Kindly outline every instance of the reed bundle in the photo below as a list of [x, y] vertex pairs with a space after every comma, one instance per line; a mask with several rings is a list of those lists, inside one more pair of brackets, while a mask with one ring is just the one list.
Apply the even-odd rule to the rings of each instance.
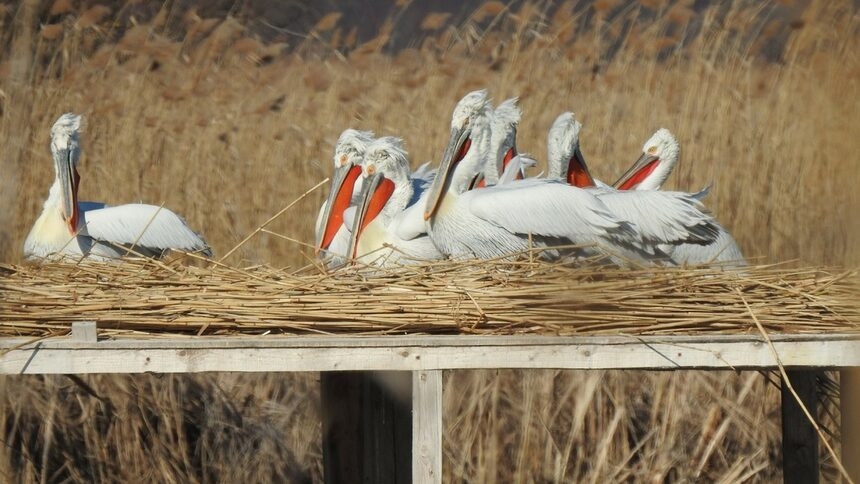
[[327, 274], [313, 269], [294, 272], [263, 266], [236, 268], [224, 266], [205, 268], [141, 260], [115, 264], [82, 263], [0, 267], [0, 336], [50, 336], [67, 334], [73, 321], [96, 321], [104, 335], [128, 335], [339, 334], [362, 335], [405, 334], [542, 334], [561, 335], [735, 333], [756, 332], [750, 309], [769, 332], [860, 332], [860, 307], [857, 302], [860, 280], [855, 273], [814, 268], [787, 268], [780, 266], [755, 266], [742, 270], [659, 268], [624, 270], [601, 267], [576, 267], [522, 259], [514, 261], [437, 262], [370, 273], [356, 268]]

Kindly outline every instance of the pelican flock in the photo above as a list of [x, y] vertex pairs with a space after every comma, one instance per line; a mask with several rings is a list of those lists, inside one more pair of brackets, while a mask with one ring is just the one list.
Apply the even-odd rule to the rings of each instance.
[[[514, 97], [493, 108], [484, 90], [469, 93], [454, 106], [449, 140], [435, 175], [417, 183], [409, 171], [409, 161], [400, 139], [385, 137], [373, 141], [355, 163], [363, 168], [350, 198], [344, 192], [337, 173], [318, 225], [335, 223], [349, 233], [348, 260], [380, 265], [411, 260], [493, 258], [509, 256], [536, 247], [544, 258], [594, 258], [622, 266], [648, 264], [671, 265], [717, 263], [744, 265], [744, 259], [731, 236], [705, 209], [701, 202], [708, 190], [697, 193], [660, 191], [679, 157], [679, 144], [667, 129], [658, 130], [644, 145], [643, 152], [631, 168], [610, 186], [593, 177], [582, 153], [579, 136], [582, 126], [569, 111], [557, 117], [547, 136], [548, 176], [525, 178], [525, 169], [536, 162], [517, 151], [516, 136], [521, 112]], [[341, 217], [324, 211], [338, 195], [351, 201]], [[325, 250], [325, 243], [318, 240], [318, 248]]]
[[[610, 186], [592, 175], [580, 145], [582, 125], [571, 111], [558, 115], [547, 133], [547, 176], [526, 177], [526, 169], [537, 163], [531, 156], [517, 151], [517, 130], [522, 114], [515, 97], [493, 107], [484, 89], [466, 94], [453, 108], [448, 141], [437, 169], [426, 163], [413, 172], [403, 139], [347, 128], [337, 139], [333, 161], [334, 171], [327, 198], [319, 210], [315, 227], [315, 245], [317, 254], [330, 269], [352, 264], [383, 266], [438, 259], [505, 258], [536, 248], [543, 259], [595, 260], [620, 266], [710, 264], [745, 266], [745, 260], [733, 238], [701, 205], [709, 189], [694, 193], [660, 190], [678, 162], [680, 146], [670, 131], [661, 128], [646, 141], [636, 162]], [[26, 239], [23, 250], [28, 259], [89, 258], [104, 260], [132, 256], [160, 257], [172, 249], [212, 256], [208, 244], [175, 213], [160, 206], [137, 204], [114, 206], [78, 201], [81, 116], [64, 114], [52, 125], [50, 145], [56, 174], [42, 211]]]
[[[679, 158], [680, 146], [670, 131], [664, 128], [657, 131], [645, 142], [640, 156], [624, 174], [610, 187], [591, 176], [579, 145], [581, 126], [572, 113], [568, 112], [558, 116], [550, 131], [548, 150], [549, 178], [566, 180], [572, 185], [595, 189], [596, 195], [605, 201], [610, 201], [607, 195], [627, 190], [638, 192], [659, 190], [671, 173]], [[674, 264], [687, 264], [691, 265], [716, 264], [739, 266], [745, 265], [745, 261], [734, 239], [724, 228], [714, 221], [716, 232], [712, 242], [669, 244], [658, 247]], [[642, 214], [639, 226], [645, 228], [663, 214], [670, 207], [665, 202], [654, 207], [660, 209], [649, 216]], [[707, 195], [708, 189], [689, 195], [699, 201]], [[634, 200], [641, 200], [643, 196], [638, 193], [623, 196]], [[615, 206], [621, 210], [628, 210], [623, 207]], [[631, 206], [639, 206], [638, 201]]]
[[179, 250], [211, 256], [211, 251], [205, 241], [187, 225], [183, 219], [170, 210], [155, 205], [135, 204], [111, 206], [101, 203], [77, 201], [80, 178], [77, 167], [81, 155], [80, 138], [81, 116], [68, 113], [60, 116], [51, 129], [51, 149], [55, 171], [55, 177], [40, 215], [35, 222], [24, 243], [25, 258], [34, 260], [71, 258], [114, 259], [129, 255], [160, 257], [170, 250]]

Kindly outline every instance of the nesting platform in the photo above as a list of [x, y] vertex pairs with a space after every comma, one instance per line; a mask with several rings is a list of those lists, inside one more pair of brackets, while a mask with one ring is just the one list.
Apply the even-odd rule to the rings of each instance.
[[[841, 369], [843, 425], [852, 425], [860, 402], [851, 400], [860, 362], [860, 310], [856, 297], [860, 284], [853, 272], [754, 266], [742, 272], [651, 268], [634, 271], [556, 266], [527, 258], [516, 261], [446, 263], [369, 273], [357, 269], [334, 275], [306, 270], [300, 273], [264, 268], [198, 268], [147, 262], [111, 266], [81, 264], [44, 267], [8, 267], [0, 269], [0, 374], [263, 372], [321, 372], [324, 426], [324, 468], [328, 482], [441, 482], [442, 448], [442, 372], [446, 370], [503, 368], [593, 370], [597, 369], [700, 370], [779, 370], [783, 378], [784, 481], [813, 483], [818, 477], [818, 433], [805, 414], [815, 415], [817, 372]], [[852, 430], [843, 429], [843, 453], [856, 452]]]

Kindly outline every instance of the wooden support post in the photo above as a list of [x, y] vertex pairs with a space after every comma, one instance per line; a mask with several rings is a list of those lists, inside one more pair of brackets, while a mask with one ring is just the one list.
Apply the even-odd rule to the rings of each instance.
[[324, 478], [326, 483], [410, 483], [411, 459], [411, 422], [412, 384], [410, 372], [381, 371], [358, 371], [354, 372], [321, 372], [321, 398], [322, 402]]
[[412, 476], [414, 484], [438, 484], [442, 482], [442, 370], [430, 370], [414, 372], [413, 381], [413, 438], [412, 446], [413, 459]]
[[[819, 436], [786, 384], [783, 380], [781, 392], [783, 475], [783, 483], [788, 484], [815, 484], [819, 482]], [[794, 370], [787, 372], [790, 382], [806, 408], [817, 419], [817, 371]]]
[[97, 342], [97, 327], [96, 322], [90, 321], [84, 322], [72, 322], [71, 336], [72, 340], [80, 342], [89, 342], [93, 343]]
[[840, 393], [842, 461], [854, 483], [860, 483], [860, 369], [844, 369], [840, 374]]

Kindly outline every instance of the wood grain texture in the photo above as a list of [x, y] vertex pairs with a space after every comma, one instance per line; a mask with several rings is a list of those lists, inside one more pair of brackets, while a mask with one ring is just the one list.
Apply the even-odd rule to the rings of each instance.
[[[819, 482], [819, 438], [817, 432], [783, 381], [781, 393], [782, 403], [781, 407], [782, 425], [783, 479], [784, 484], [815, 484]], [[793, 387], [803, 404], [811, 414], [817, 418], [817, 405], [818, 395], [817, 378], [819, 371], [795, 370], [787, 373]]]
[[440, 484], [442, 480], [442, 434], [443, 430], [442, 413], [442, 371], [436, 370], [415, 372], [413, 379], [413, 401], [412, 482], [416, 484]]
[[[752, 369], [777, 367], [773, 356], [760, 338], [752, 336], [568, 337], [538, 336], [495, 336], [271, 337], [121, 339], [82, 343], [66, 337], [33, 343], [18, 339], [0, 340], [0, 374], [166, 373], [189, 373], [218, 371], [251, 372], [303, 371], [356, 371], [379, 370], [408, 371], [458, 369], [516, 368], [575, 369]], [[860, 338], [856, 335], [784, 335], [771, 337], [785, 367], [825, 368], [860, 367]]]
[[361, 482], [387, 484], [410, 482], [411, 460], [412, 416], [411, 408], [412, 376], [411, 372], [395, 372], [345, 371], [323, 373], [320, 380], [323, 429], [323, 458], [325, 482], [329, 484]]
[[856, 482], [860, 482], [860, 370], [856, 369], [844, 370], [840, 373], [840, 396], [842, 451], [842, 461], [847, 469], [850, 476]]

